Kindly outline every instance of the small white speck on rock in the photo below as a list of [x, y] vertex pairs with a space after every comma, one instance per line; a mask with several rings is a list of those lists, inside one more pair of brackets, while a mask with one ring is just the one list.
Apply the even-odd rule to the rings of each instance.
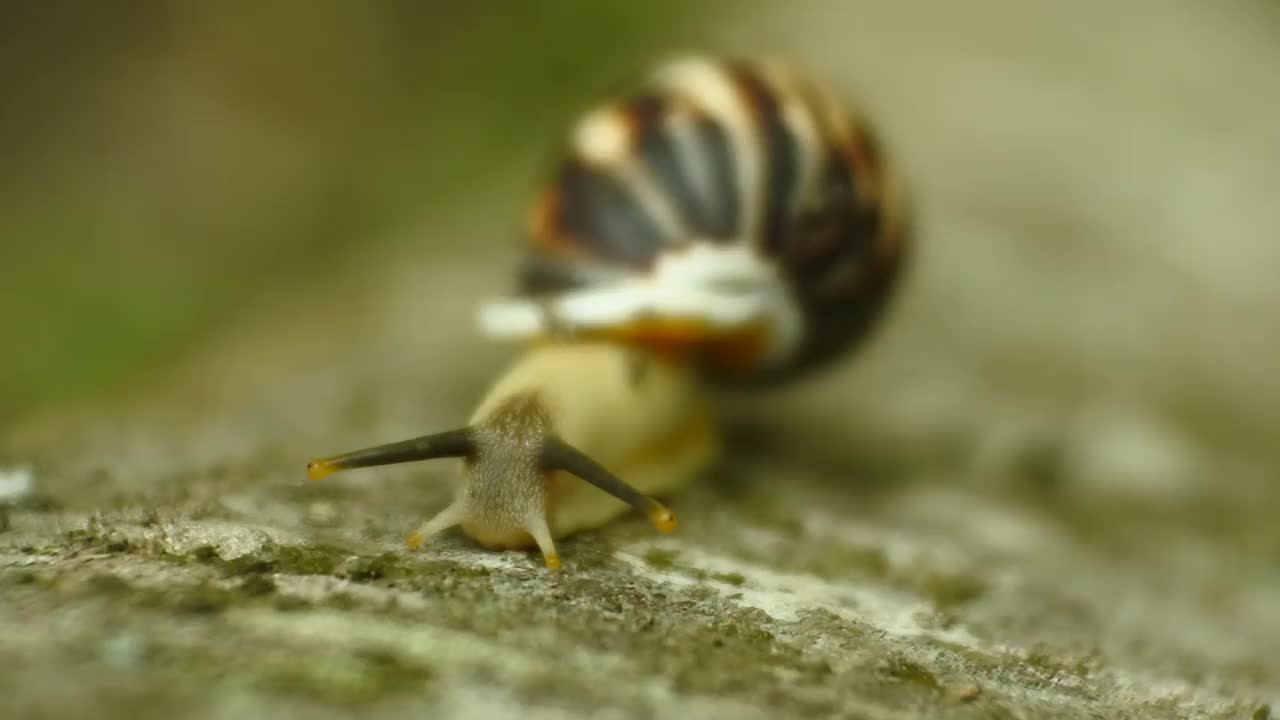
[[961, 683], [948, 686], [945, 691], [945, 697], [947, 701], [954, 704], [958, 704], [971, 702], [978, 698], [981, 693], [981, 687], [975, 683]]
[[260, 510], [259, 504], [252, 496], [246, 495], [227, 495], [218, 498], [218, 503], [224, 508], [240, 515], [251, 516]]
[[331, 526], [336, 522], [338, 515], [337, 510], [332, 503], [324, 501], [316, 501], [307, 506], [304, 516], [304, 522], [309, 525], [320, 527], [327, 527]]
[[146, 645], [144, 639], [132, 633], [123, 633], [110, 638], [103, 643], [100, 650], [100, 654], [104, 663], [118, 669], [126, 669], [137, 665], [142, 659], [146, 651]]
[[1094, 411], [1080, 418], [1074, 431], [1069, 461], [1074, 482], [1092, 491], [1109, 495], [1126, 494], [1150, 499], [1163, 498], [1173, 499], [1190, 497], [1197, 489], [1199, 460], [1190, 442], [1171, 427], [1130, 408], [1107, 408]]
[[28, 466], [19, 466], [6, 469], [0, 469], [0, 501], [17, 500], [32, 493], [34, 485], [34, 478], [32, 469]]

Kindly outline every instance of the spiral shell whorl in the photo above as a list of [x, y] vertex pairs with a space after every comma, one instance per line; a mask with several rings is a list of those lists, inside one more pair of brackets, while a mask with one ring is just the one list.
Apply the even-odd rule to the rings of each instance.
[[[869, 128], [823, 90], [804, 81], [780, 65], [694, 58], [664, 64], [637, 93], [599, 106], [585, 114], [572, 133], [567, 151], [551, 182], [534, 205], [529, 227], [530, 243], [519, 284], [523, 296], [561, 300], [570, 326], [620, 331], [642, 321], [705, 319], [704, 336], [740, 334], [742, 318], [756, 317], [765, 337], [753, 356], [708, 366], [710, 376], [752, 380], [783, 379], [844, 354], [873, 323], [896, 281], [908, 240], [906, 203]], [[487, 327], [493, 335], [537, 335], [548, 331], [527, 307], [525, 314], [493, 315]]]

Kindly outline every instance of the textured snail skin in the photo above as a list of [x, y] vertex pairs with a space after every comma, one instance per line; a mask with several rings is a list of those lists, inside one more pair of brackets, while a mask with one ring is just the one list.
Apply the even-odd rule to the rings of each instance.
[[493, 548], [525, 547], [545, 531], [548, 537], [538, 541], [546, 557], [555, 553], [549, 539], [603, 524], [630, 509], [624, 502], [563, 471], [545, 472], [539, 464], [540, 454], [549, 437], [557, 437], [612, 471], [643, 495], [666, 495], [687, 484], [716, 455], [716, 439], [708, 407], [688, 369], [647, 357], [643, 352], [608, 343], [552, 343], [532, 349], [495, 385], [468, 423], [476, 433], [477, 452], [462, 470], [463, 483], [455, 503], [463, 531], [481, 544]]
[[[675, 520], [664, 506], [647, 496], [675, 493], [708, 466], [719, 452], [715, 421], [690, 365], [666, 361], [645, 351], [611, 342], [545, 342], [532, 348], [501, 377], [478, 406], [465, 429], [358, 451], [311, 463], [308, 472], [314, 480], [339, 470], [455, 455], [464, 457], [456, 474], [456, 493], [452, 503], [408, 537], [409, 547], [417, 547], [436, 534], [455, 525], [481, 545], [491, 549], [512, 549], [538, 545], [550, 569], [561, 565], [553, 540], [583, 529], [601, 526], [634, 506], [645, 512], [660, 531], [674, 530]], [[546, 461], [557, 455], [552, 449], [578, 458], [571, 468]], [[609, 492], [601, 492], [601, 472], [612, 473]]]

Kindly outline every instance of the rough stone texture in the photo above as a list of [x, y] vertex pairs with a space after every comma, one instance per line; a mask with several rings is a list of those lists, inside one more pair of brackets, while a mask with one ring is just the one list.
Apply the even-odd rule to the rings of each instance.
[[32, 467], [32, 491], [0, 507], [0, 692], [7, 717], [406, 717], [633, 717], [1264, 718], [1280, 697], [1280, 487], [1277, 471], [1280, 231], [1276, 11], [1266, 3], [1211, 4], [1174, 0], [1087, 11], [992, 2], [945, 10], [936, 4], [868, 6], [854, 23], [845, 5], [769, 6], [726, 28], [725, 45], [748, 49], [766, 37], [868, 100], [918, 191], [921, 253], [889, 324], [855, 363], [769, 398], [727, 398], [733, 449], [717, 472], [672, 502], [682, 522], [678, 536], [657, 537], [637, 518], [562, 543], [565, 571], [548, 575], [534, 553], [485, 553], [454, 535], [415, 553], [402, 548], [401, 536], [445, 501], [444, 468], [428, 464], [304, 483], [301, 467], [311, 456], [455, 425], [508, 356], [474, 337], [467, 320], [475, 302], [504, 288], [509, 258], [465, 251], [507, 231], [483, 199], [413, 233], [458, 239], [456, 252], [426, 252], [392, 268], [366, 267], [319, 287], [286, 287], [254, 317], [207, 341], [197, 359], [104, 403], [28, 420], [0, 444], [7, 488]]

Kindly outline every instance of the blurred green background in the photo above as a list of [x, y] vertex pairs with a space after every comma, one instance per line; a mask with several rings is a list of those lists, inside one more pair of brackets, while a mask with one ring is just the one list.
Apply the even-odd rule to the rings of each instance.
[[[1028, 4], [986, 0], [965, 4], [883, 0], [782, 2], [346, 2], [188, 2], [149, 0], [111, 3], [7, 3], [0, 31], [0, 329], [0, 430], [25, 415], [134, 384], [198, 351], [195, 340], [251, 316], [267, 294], [318, 292], [323, 277], [439, 257], [505, 252], [517, 243], [527, 202], [566, 126], [580, 110], [672, 50], [713, 49], [783, 55], [867, 106], [919, 199], [921, 242], [902, 314], [890, 325], [899, 345], [877, 351], [897, 387], [937, 397], [926, 381], [972, 385], [1020, 399], [1041, 398], [1058, 412], [1104, 398], [1158, 400], [1166, 413], [1229, 438], [1258, 433], [1280, 410], [1280, 378], [1263, 358], [1278, 352], [1280, 291], [1269, 268], [1280, 266], [1278, 103], [1273, 92], [1280, 5], [1268, 0], [1220, 4], [1178, 0]], [[424, 223], [467, 228], [467, 240], [419, 231]]]
[[413, 2], [213, 3], [144, 0], [121, 3], [7, 3], [0, 27], [0, 157], [0, 324], [7, 339], [0, 357], [0, 427], [42, 406], [115, 388], [174, 360], [200, 334], [252, 309], [261, 292], [392, 253], [396, 242], [434, 242], [388, 231], [428, 211], [439, 214], [494, 175], [525, 178], [525, 184], [490, 194], [504, 201], [492, 213], [510, 219], [511, 235], [491, 238], [495, 245], [515, 242], [528, 193], [571, 115], [659, 51], [691, 44], [715, 14], [713, 6], [668, 0], [644, 3]]

